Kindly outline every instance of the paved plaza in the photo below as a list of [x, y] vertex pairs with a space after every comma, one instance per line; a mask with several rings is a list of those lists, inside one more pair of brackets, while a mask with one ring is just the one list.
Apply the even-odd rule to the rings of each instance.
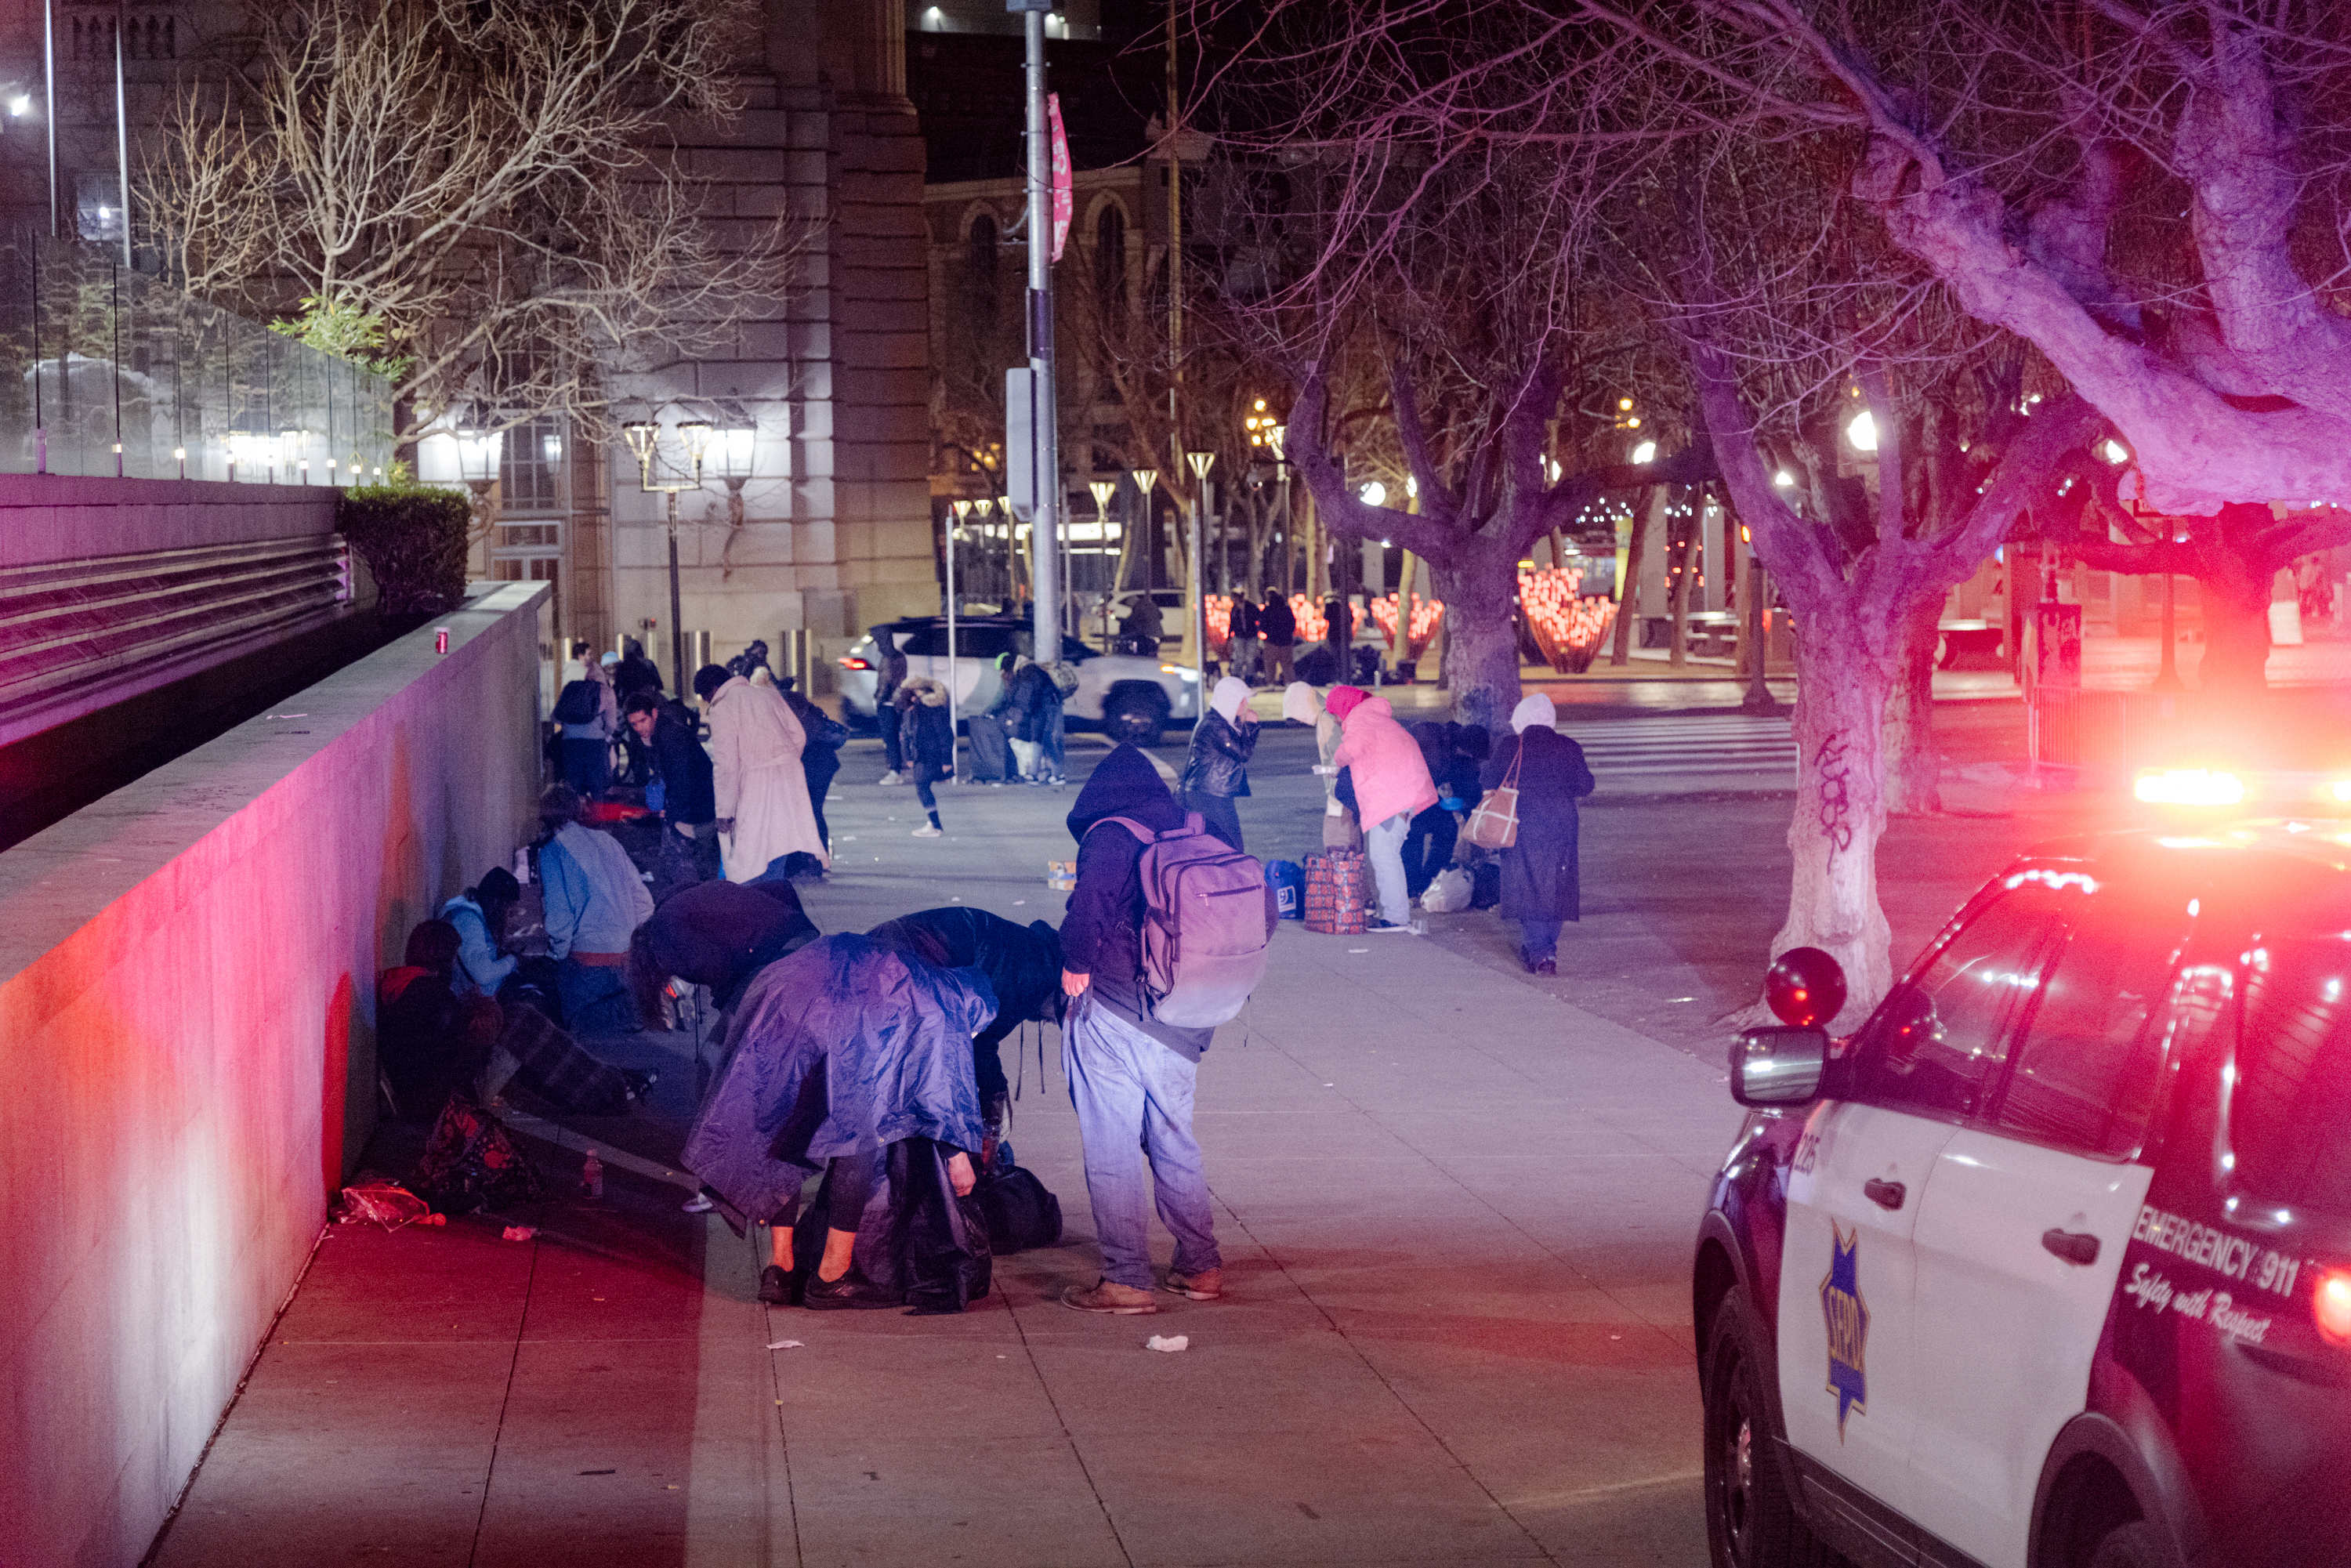
[[[613, 1060], [663, 1068], [653, 1112], [617, 1122], [543, 1119], [518, 1095], [514, 1121], [565, 1195], [513, 1218], [540, 1227], [535, 1240], [508, 1242], [489, 1216], [398, 1230], [331, 1227], [153, 1559], [160, 1568], [266, 1568], [277, 1564], [1227, 1564], [1702, 1563], [1698, 1413], [1686, 1271], [1709, 1174], [1740, 1121], [1724, 1084], [1719, 1016], [1737, 1002], [1785, 901], [1784, 795], [1630, 799], [1612, 807], [1607, 778], [1585, 821], [1586, 922], [1570, 932], [1556, 981], [1517, 973], [1509, 930], [1486, 913], [1431, 917], [1428, 936], [1319, 936], [1285, 923], [1265, 983], [1203, 1063], [1197, 1119], [1228, 1271], [1226, 1301], [1165, 1301], [1155, 1318], [1090, 1318], [1059, 1305], [1060, 1288], [1097, 1274], [1075, 1130], [1051, 1030], [1027, 1030], [1010, 1140], [1065, 1206], [1064, 1244], [997, 1260], [994, 1292], [960, 1318], [818, 1312], [758, 1305], [752, 1245], [678, 1207], [692, 1184], [673, 1163], [696, 1090], [694, 1040], [686, 1032], [598, 1042]], [[1069, 856], [1067, 789], [963, 788], [944, 792], [946, 839], [917, 841], [912, 790], [877, 788], [878, 748], [855, 741], [831, 800], [836, 873], [802, 892], [821, 928], [853, 931], [909, 910], [961, 901], [1017, 920], [1061, 917], [1044, 862]], [[1317, 841], [1309, 737], [1274, 727], [1259, 748], [1243, 818], [1254, 853], [1297, 856]], [[1898, 946], [1914, 943], [2034, 824], [1992, 812], [1934, 828], [1956, 844], [1928, 888], [1894, 909]], [[568, 1196], [586, 1147], [606, 1164], [602, 1199]], [[396, 1175], [413, 1148], [388, 1130], [370, 1158]], [[1177, 1354], [1146, 1351], [1151, 1334], [1186, 1336]], [[1075, 743], [1073, 775], [1102, 753]]]

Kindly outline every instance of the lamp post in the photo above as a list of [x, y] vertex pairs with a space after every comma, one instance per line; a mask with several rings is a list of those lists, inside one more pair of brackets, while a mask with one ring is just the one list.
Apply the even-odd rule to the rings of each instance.
[[[1096, 506], [1098, 543], [1099, 549], [1107, 549], [1109, 525], [1107, 514], [1108, 501], [1117, 489], [1115, 481], [1092, 480], [1089, 482], [1088, 487]], [[1097, 598], [1102, 612], [1103, 649], [1107, 652], [1109, 643], [1109, 616], [1110, 600], [1117, 586], [1113, 564], [1113, 580]]]
[[1284, 570], [1282, 576], [1282, 590], [1285, 599], [1297, 591], [1296, 564], [1301, 541], [1292, 537], [1297, 531], [1291, 503], [1290, 477], [1286, 460], [1286, 424], [1275, 421], [1265, 427], [1266, 443], [1275, 460], [1277, 478], [1280, 490], [1280, 511], [1284, 547]]
[[[1130, 471], [1130, 476], [1137, 490], [1141, 529], [1141, 549], [1144, 555], [1143, 591], [1147, 597], [1156, 586], [1157, 564], [1152, 557], [1154, 532], [1152, 525], [1153, 492], [1158, 477], [1156, 467], [1141, 467]], [[1158, 647], [1155, 642], [1150, 652], [1154, 657], [1158, 653]], [[1131, 519], [1129, 527], [1136, 524]]]
[[[491, 537], [496, 513], [494, 487], [498, 477], [504, 433], [481, 424], [461, 424], [455, 430], [461, 476], [472, 494], [476, 536], [488, 540]], [[299, 433], [287, 431], [286, 439], [290, 443]]]
[[681, 699], [691, 687], [688, 674], [684, 670], [684, 644], [682, 623], [678, 537], [678, 493], [683, 490], [701, 488], [703, 462], [714, 431], [706, 421], [692, 420], [678, 423], [674, 428], [691, 465], [693, 479], [655, 482], [652, 472], [659, 451], [661, 426], [653, 421], [631, 422], [622, 426], [623, 434], [639, 465], [641, 493], [665, 493], [674, 681]]
[[1206, 478], [1215, 461], [1214, 453], [1196, 452], [1185, 454], [1185, 459], [1195, 475], [1188, 555], [1190, 634], [1193, 642], [1194, 664], [1203, 703], [1207, 701], [1207, 621], [1202, 536]]

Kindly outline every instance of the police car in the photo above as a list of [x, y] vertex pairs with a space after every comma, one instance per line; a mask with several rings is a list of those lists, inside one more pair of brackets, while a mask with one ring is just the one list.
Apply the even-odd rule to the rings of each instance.
[[1815, 1024], [1841, 1006], [1844, 983], [1824, 954], [1788, 955], [1768, 989], [1787, 1027], [1750, 1030], [1731, 1051], [1732, 1090], [1751, 1113], [1716, 1180], [1696, 1253], [1694, 1306], [1705, 1416], [1705, 1490], [1713, 1560], [1742, 1568], [1833, 1562], [2090, 1568], [2204, 1564], [2261, 1568], [2351, 1563], [2351, 833], [2342, 822], [2278, 821], [2069, 840], [2032, 852], [1976, 893], [1855, 1035], [1835, 1042]]

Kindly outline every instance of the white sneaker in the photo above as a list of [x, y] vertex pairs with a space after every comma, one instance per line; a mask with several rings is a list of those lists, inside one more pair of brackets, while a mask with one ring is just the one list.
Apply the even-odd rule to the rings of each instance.
[[883, 786], [901, 785], [904, 783], [904, 779], [899, 772], [893, 770], [884, 773], [877, 782]]
[[935, 838], [943, 836], [942, 829], [926, 824], [913, 831], [911, 836], [925, 838]]

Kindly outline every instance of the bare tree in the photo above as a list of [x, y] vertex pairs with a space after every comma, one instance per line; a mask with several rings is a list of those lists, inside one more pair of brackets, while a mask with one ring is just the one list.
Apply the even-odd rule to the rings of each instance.
[[[1665, 24], [1632, 6], [1609, 11], [1616, 27], [1689, 80], [1717, 83], [1740, 100], [1727, 119], [1759, 139], [1842, 130], [1860, 150], [1848, 176], [1859, 216], [1944, 283], [1969, 314], [2022, 337], [2116, 425], [2129, 462], [2119, 498], [2180, 523], [2208, 574], [2206, 685], [2258, 685], [2266, 652], [2265, 585], [2282, 553], [2351, 539], [2345, 516], [2315, 507], [2351, 494], [2350, 231], [2343, 224], [2351, 128], [2343, 109], [2351, 82], [2351, 13], [2320, 0], [2074, 0], [2067, 5], [1823, 6], [1802, 0], [1698, 0]], [[2294, 529], [2255, 529], [2221, 521], [2225, 507], [2274, 500], [2310, 516]]]
[[739, 107], [733, 62], [747, 36], [744, 0], [296, 0], [266, 13], [250, 60], [185, 87], [173, 104], [144, 183], [172, 259], [192, 293], [295, 322], [319, 347], [375, 358], [395, 371], [411, 413], [402, 439], [461, 402], [506, 424], [559, 410], [596, 426], [608, 408], [612, 372], [691, 355], [722, 336], [747, 304], [780, 294], [796, 225], [787, 218], [723, 242], [704, 209], [702, 186], [664, 152], [677, 124], [723, 125]]

